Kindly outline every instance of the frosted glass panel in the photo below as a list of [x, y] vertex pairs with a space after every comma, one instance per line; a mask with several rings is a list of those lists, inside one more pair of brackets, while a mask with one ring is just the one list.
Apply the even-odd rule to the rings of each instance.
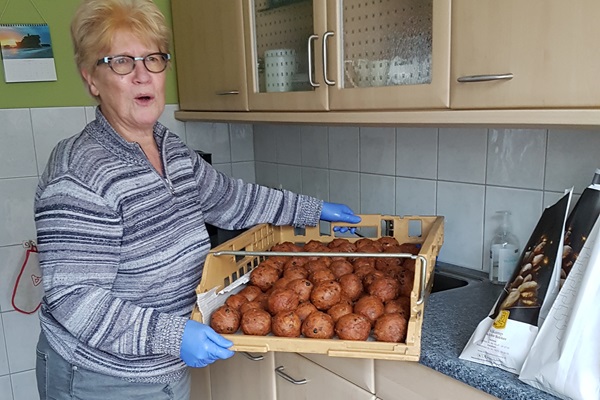
[[432, 17], [433, 7], [432, 0], [344, 0], [342, 14], [343, 36], [343, 74], [345, 88], [425, 84], [431, 83], [432, 27]]
[[254, 89], [260, 92], [275, 92], [308, 91], [313, 90], [308, 80], [308, 57], [307, 48], [308, 38], [314, 33], [313, 22], [313, 0], [255, 0], [255, 15], [256, 53], [259, 61], [257, 70], [259, 87]]

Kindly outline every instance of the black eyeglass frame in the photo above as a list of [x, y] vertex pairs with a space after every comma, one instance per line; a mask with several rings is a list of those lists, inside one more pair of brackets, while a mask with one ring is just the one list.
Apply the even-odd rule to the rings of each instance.
[[[171, 59], [170, 53], [156, 52], [147, 55], [143, 57], [135, 57], [127, 55], [106, 56], [98, 60], [96, 65], [108, 64], [112, 71], [119, 75], [127, 75], [134, 71], [136, 63], [136, 61], [142, 61], [146, 70], [152, 73], [161, 73], [168, 67], [168, 63]], [[115, 70], [112, 65], [111, 61], [116, 58], [121, 58], [124, 57], [132, 60], [132, 67], [130, 71], [126, 73], [120, 73]], [[146, 64], [147, 58], [153, 56], [158, 56], [162, 57], [165, 61], [164, 68], [159, 71], [154, 71], [150, 70]]]

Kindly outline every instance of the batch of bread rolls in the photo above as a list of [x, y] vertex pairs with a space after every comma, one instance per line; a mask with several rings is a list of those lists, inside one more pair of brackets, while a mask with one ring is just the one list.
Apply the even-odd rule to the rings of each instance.
[[213, 312], [210, 318], [210, 326], [220, 334], [233, 334], [240, 330], [247, 335], [273, 335], [283, 337], [300, 337], [324, 339], [338, 338], [342, 340], [368, 340], [370, 336], [376, 341], [405, 343], [410, 310], [410, 295], [412, 290], [415, 270], [415, 260], [410, 258], [338, 256], [322, 257], [292, 255], [301, 252], [365, 253], [400, 253], [419, 254], [419, 245], [407, 243], [401, 244], [393, 237], [386, 236], [378, 239], [361, 238], [353, 243], [344, 238], [337, 238], [328, 243], [312, 240], [302, 246], [289, 242], [280, 243], [269, 249], [274, 252], [290, 252], [291, 256], [270, 256], [250, 272], [250, 283], [238, 293], [229, 296], [223, 305]]

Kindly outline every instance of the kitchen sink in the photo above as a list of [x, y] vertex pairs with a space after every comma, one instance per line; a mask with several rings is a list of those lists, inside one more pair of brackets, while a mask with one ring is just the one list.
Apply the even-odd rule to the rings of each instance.
[[435, 266], [433, 278], [433, 283], [431, 293], [460, 289], [468, 285], [488, 281], [488, 277], [486, 272], [480, 271], [438, 261]]
[[435, 271], [433, 278], [433, 284], [432, 288], [431, 293], [439, 292], [463, 287], [469, 284], [469, 280], [461, 277], [448, 274], [443, 272]]

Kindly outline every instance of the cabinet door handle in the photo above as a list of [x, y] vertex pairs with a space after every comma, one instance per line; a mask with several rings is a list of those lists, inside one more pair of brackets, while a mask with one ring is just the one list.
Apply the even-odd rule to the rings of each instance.
[[237, 90], [232, 90], [228, 91], [220, 91], [216, 92], [216, 95], [220, 96], [229, 95], [238, 95], [239, 93], [239, 91]]
[[336, 84], [336, 82], [328, 78], [327, 69], [328, 71], [327, 56], [327, 39], [330, 37], [334, 36], [334, 32], [328, 31], [323, 36], [322, 50], [323, 56], [323, 70], [324, 80], [327, 85], [332, 86]]
[[283, 372], [284, 368], [284, 366], [280, 366], [275, 369], [276, 374], [278, 375], [287, 381], [293, 384], [298, 385], [302, 385], [307, 383], [308, 382], [306, 379], [296, 380], [291, 377], [285, 373]]
[[314, 34], [308, 38], [308, 72], [309, 82], [312, 87], [316, 88], [320, 86], [320, 84], [314, 81], [313, 76], [313, 69], [314, 67], [312, 57], [314, 46], [313, 47], [313, 43], [317, 38], [318, 40], [318, 35]]
[[501, 80], [509, 80], [514, 77], [512, 73], [507, 73], [503, 74], [497, 74], [481, 75], [477, 75], [463, 76], [458, 78], [457, 81], [462, 83], [477, 82], [481, 82]]
[[243, 355], [249, 359], [253, 361], [260, 361], [264, 359], [264, 356], [261, 355], [255, 356], [247, 352], [242, 352]]

